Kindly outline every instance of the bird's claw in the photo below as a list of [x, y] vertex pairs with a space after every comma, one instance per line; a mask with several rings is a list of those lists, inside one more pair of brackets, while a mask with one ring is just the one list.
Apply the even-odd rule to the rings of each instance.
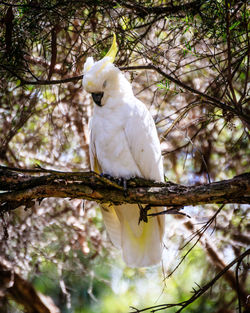
[[121, 187], [123, 187], [124, 196], [126, 197], [128, 196], [127, 187], [127, 179], [122, 177], [114, 177], [108, 174], [102, 173], [101, 172], [100, 176], [105, 178], [115, 183]]
[[115, 179], [111, 176], [111, 175], [103, 173], [101, 173], [100, 176], [108, 179], [112, 181], [113, 180]]

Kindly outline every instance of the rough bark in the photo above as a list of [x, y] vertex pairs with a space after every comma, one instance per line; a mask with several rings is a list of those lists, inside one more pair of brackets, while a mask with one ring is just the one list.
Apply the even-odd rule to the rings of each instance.
[[175, 184], [171, 182], [161, 183], [151, 181], [138, 178], [134, 178], [127, 181], [127, 186], [126, 190], [115, 181], [102, 177], [95, 173], [91, 172], [62, 172], [39, 169], [40, 170], [32, 170], [12, 169], [0, 166], [0, 190], [3, 191], [0, 195], [0, 212], [4, 212], [16, 208], [21, 205], [29, 206], [30, 202], [48, 197], [77, 198], [91, 200], [101, 203], [111, 202], [116, 204], [127, 203], [140, 203], [149, 204], [153, 206], [179, 206], [194, 205], [212, 203], [222, 204], [231, 203], [250, 203], [250, 173], [246, 173], [235, 177], [231, 179], [202, 185], [187, 186]]
[[60, 313], [59, 308], [54, 304], [52, 299], [37, 292], [31, 284], [20, 276], [17, 272], [15, 272], [8, 262], [0, 258], [0, 299], [6, 295], [22, 306], [27, 313]]

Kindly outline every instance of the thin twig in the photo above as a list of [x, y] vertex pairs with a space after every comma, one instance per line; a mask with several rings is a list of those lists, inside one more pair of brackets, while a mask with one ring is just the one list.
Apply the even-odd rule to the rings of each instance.
[[211, 280], [205, 285], [197, 290], [195, 292], [193, 296], [186, 300], [179, 303], [173, 304], [165, 304], [157, 305], [142, 309], [132, 308], [134, 311], [129, 312], [132, 313], [138, 313], [147, 311], [154, 312], [165, 310], [169, 308], [176, 307], [181, 307], [180, 309], [175, 312], [179, 313], [185, 308], [195, 301], [201, 296], [205, 293], [223, 276], [231, 267], [237, 263], [242, 261], [246, 256], [250, 255], [250, 249], [248, 249], [238, 257], [236, 258], [230, 263]]
[[235, 270], [236, 286], [238, 298], [238, 308], [239, 312], [237, 313], [241, 313], [242, 312], [241, 307], [241, 295], [239, 285], [239, 268], [242, 260], [239, 260], [237, 263], [236, 270]]

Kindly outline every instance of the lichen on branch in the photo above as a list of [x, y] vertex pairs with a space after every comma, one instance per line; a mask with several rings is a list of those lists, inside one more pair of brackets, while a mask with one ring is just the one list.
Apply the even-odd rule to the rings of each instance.
[[32, 170], [14, 169], [1, 166], [0, 169], [0, 198], [1, 212], [12, 210], [22, 205], [29, 206], [31, 201], [50, 197], [71, 198], [76, 198], [94, 201], [101, 203], [113, 203], [117, 204], [126, 203], [133, 203], [148, 204], [154, 206], [178, 206], [195, 205], [213, 203], [219, 203], [223, 204], [230, 203], [250, 203], [250, 173], [245, 173], [228, 180], [225, 180], [208, 184], [187, 186], [176, 184], [171, 182], [161, 183], [139, 178], [133, 178], [127, 181], [127, 187], [126, 191], [117, 183], [115, 179], [110, 180], [93, 172], [62, 172], [50, 170], [38, 169]]

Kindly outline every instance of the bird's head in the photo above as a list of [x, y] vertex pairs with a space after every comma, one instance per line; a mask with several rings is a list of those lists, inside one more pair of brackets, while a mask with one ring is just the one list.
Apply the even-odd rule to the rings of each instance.
[[113, 65], [114, 60], [118, 50], [116, 41], [116, 37], [114, 33], [112, 46], [104, 58], [96, 62], [94, 60], [92, 57], [88, 57], [84, 65], [83, 78], [83, 87], [87, 92], [91, 93], [94, 101], [97, 105], [102, 106], [102, 99], [105, 93], [107, 97], [107, 95], [112, 88], [114, 90], [115, 81], [119, 79], [118, 78], [120, 70]]

